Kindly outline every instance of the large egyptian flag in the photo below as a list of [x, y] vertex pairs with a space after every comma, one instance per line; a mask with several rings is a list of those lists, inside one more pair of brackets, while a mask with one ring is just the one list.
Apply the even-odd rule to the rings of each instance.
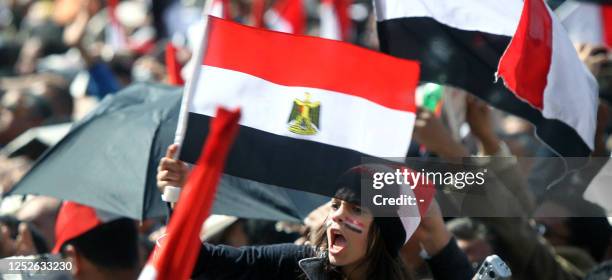
[[[382, 51], [400, 57], [421, 61], [422, 80], [455, 86], [466, 90], [498, 108], [521, 117], [533, 123], [540, 139], [559, 154], [568, 157], [588, 156], [593, 147], [595, 128], [597, 100], [597, 82], [581, 62], [562, 26], [542, 0], [509, 0], [501, 4], [497, 1], [425, 0], [375, 0], [375, 4], [380, 42]], [[499, 74], [505, 83], [495, 80], [499, 66]]]
[[419, 63], [389, 56], [338, 41], [288, 34], [249, 27], [210, 16], [208, 24], [208, 38], [200, 69], [192, 82], [193, 94], [184, 104], [188, 111], [187, 126], [178, 125], [177, 134], [185, 131], [179, 159], [194, 163], [197, 158], [208, 129], [209, 120], [219, 105], [230, 108], [241, 107], [242, 113], [240, 132], [228, 158], [225, 173], [245, 183], [256, 182], [329, 195], [326, 191], [333, 191], [334, 182], [345, 170], [362, 163], [362, 157], [394, 157], [401, 160], [405, 157], [410, 143], [415, 117], [414, 93], [419, 77]]
[[570, 1], [568, 0], [558, 7], [556, 11], [563, 25], [566, 29], [572, 41], [578, 43], [585, 43], [597, 45], [604, 45], [608, 47], [612, 47], [612, 3], [605, 4], [580, 1]]

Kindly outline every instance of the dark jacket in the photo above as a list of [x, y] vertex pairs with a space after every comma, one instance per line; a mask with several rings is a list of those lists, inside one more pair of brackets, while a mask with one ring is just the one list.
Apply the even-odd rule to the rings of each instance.
[[[308, 280], [324, 280], [328, 278], [323, 268], [327, 258], [323, 255], [318, 255], [312, 247], [303, 245], [285, 244], [262, 246], [247, 246], [238, 248], [222, 245], [214, 245], [203, 243], [193, 274], [194, 278], [201, 279], [297, 279], [305, 275]], [[472, 278], [473, 272], [467, 258], [458, 248], [455, 241], [451, 240], [447, 246], [438, 254], [429, 259], [428, 263], [433, 273], [435, 280], [467, 280]]]

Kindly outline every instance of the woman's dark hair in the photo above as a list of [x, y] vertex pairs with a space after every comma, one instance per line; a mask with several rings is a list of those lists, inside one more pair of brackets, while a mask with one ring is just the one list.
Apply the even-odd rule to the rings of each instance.
[[[399, 217], [375, 217], [368, 230], [367, 241], [368, 247], [365, 255], [357, 267], [367, 266], [366, 279], [396, 279], [403, 280], [414, 279], [407, 272], [400, 256], [399, 251], [404, 243], [406, 235], [402, 224]], [[361, 202], [363, 186], [372, 186], [372, 173], [382, 171], [389, 171], [379, 165], [365, 164], [351, 168], [338, 178], [336, 185], [336, 191], [334, 198], [350, 203], [362, 206]], [[330, 279], [344, 279], [342, 272], [339, 268], [331, 264], [328, 257], [328, 238], [326, 232], [327, 226], [322, 226], [313, 233], [314, 246], [318, 252], [325, 256], [324, 269]], [[398, 186], [394, 188], [390, 187], [385, 188], [388, 195], [389, 194], [400, 191]]]
[[[414, 279], [408, 273], [400, 256], [398, 255], [393, 256], [386, 247], [380, 228], [376, 223], [371, 223], [368, 233], [368, 248], [365, 256], [361, 262], [368, 267], [366, 274], [366, 279], [388, 279], [407, 280]], [[328, 240], [326, 232], [327, 226], [322, 226], [314, 233], [314, 245], [316, 249], [325, 256], [324, 270], [331, 279], [344, 279], [343, 275], [340, 269], [329, 262], [327, 248], [327, 244]]]

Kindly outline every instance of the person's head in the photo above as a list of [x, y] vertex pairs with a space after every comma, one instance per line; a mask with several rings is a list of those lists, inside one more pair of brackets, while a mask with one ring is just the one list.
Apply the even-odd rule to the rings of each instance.
[[[375, 220], [370, 212], [356, 204], [335, 198], [331, 202], [331, 211], [325, 226], [320, 228], [315, 237], [315, 245], [326, 252], [329, 263], [327, 271], [340, 279], [342, 275], [352, 277], [356, 273], [365, 273], [367, 279], [408, 279], [408, 275], [398, 254], [399, 249], [390, 249], [381, 231], [381, 227]], [[392, 223], [391, 218], [378, 218]]]
[[5, 93], [0, 101], [0, 146], [4, 146], [22, 133], [31, 128], [41, 125], [45, 120], [51, 116], [52, 112], [49, 102], [45, 99], [26, 91], [12, 90]]
[[331, 210], [327, 224], [326, 235], [328, 240], [327, 245], [328, 255], [330, 263], [336, 266], [344, 266], [357, 264], [362, 261], [367, 255], [369, 246], [373, 245], [377, 241], [374, 237], [375, 233], [372, 225], [374, 220], [371, 213], [367, 209], [361, 208], [358, 204], [354, 204], [334, 197], [331, 202]]
[[64, 243], [61, 250], [63, 255], [70, 259], [73, 265], [73, 274], [76, 279], [106, 279], [119, 278], [120, 274], [129, 275], [137, 275], [139, 264], [139, 245], [137, 229], [133, 220], [126, 218], [122, 218], [106, 223], [102, 224], [87, 232], [79, 236]]
[[599, 97], [609, 102], [612, 102], [612, 85], [611, 81], [612, 75], [612, 60], [610, 54], [610, 52], [607, 47], [602, 45], [577, 43], [575, 46], [579, 54], [580, 58], [597, 80], [599, 88]]
[[342, 274], [350, 278], [358, 274], [365, 274], [367, 279], [407, 279], [408, 275], [399, 256], [399, 252], [407, 238], [407, 230], [399, 217], [376, 217], [370, 209], [361, 206], [360, 190], [363, 178], [370, 175], [368, 166], [360, 166], [351, 169], [341, 176], [337, 183], [338, 190], [335, 196], [331, 199], [330, 212], [325, 224], [318, 232], [314, 245], [326, 252], [330, 267], [328, 272]]
[[492, 246], [487, 239], [487, 231], [484, 225], [470, 218], [457, 218], [447, 223], [447, 228], [454, 236], [460, 249], [465, 253], [469, 260], [475, 268], [490, 255], [493, 254]]
[[134, 65], [135, 60], [134, 55], [130, 52], [124, 51], [120, 51], [122, 52], [115, 53], [109, 62], [112, 71], [115, 75], [119, 81], [121, 85], [126, 86], [132, 82], [132, 69]]
[[51, 83], [47, 82], [41, 84], [39, 88], [35, 93], [40, 96], [44, 98], [48, 101], [50, 106], [52, 110], [52, 122], [62, 122], [71, 120], [74, 108], [74, 101], [67, 83]]
[[75, 279], [135, 279], [138, 275], [140, 263], [138, 232], [136, 224], [132, 219], [124, 218], [99, 210], [72, 202], [66, 202], [62, 207], [58, 216], [56, 227], [56, 242], [53, 253], [61, 252], [64, 257], [72, 263], [72, 273]]

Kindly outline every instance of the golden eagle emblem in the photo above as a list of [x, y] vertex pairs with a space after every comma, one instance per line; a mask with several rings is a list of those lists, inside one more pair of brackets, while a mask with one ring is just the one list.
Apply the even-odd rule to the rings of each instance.
[[288, 121], [289, 127], [288, 126], [289, 131], [297, 134], [304, 135], [313, 135], [317, 133], [320, 129], [319, 118], [320, 110], [321, 106], [319, 101], [315, 102], [310, 101], [310, 94], [306, 92], [304, 100], [295, 99], [293, 105]]

